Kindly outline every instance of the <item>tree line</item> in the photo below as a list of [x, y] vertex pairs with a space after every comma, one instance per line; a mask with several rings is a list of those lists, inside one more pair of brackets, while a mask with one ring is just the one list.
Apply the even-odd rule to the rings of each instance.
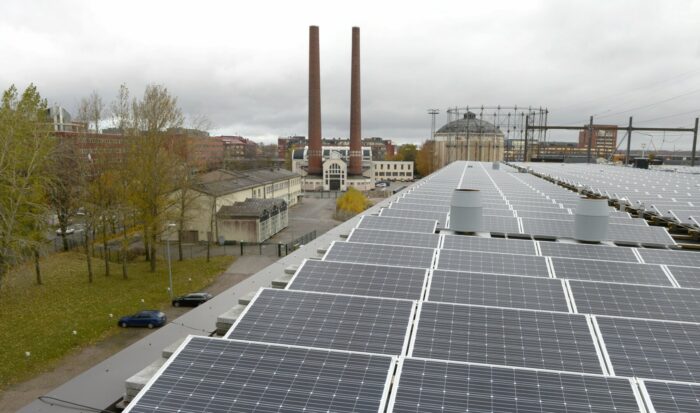
[[[173, 231], [181, 231], [193, 212], [190, 207], [197, 195], [191, 190], [196, 159], [188, 155], [192, 140], [166, 132], [182, 126], [185, 120], [176, 98], [163, 85], [148, 85], [142, 97], [132, 97], [126, 85], [121, 85], [116, 98], [108, 107], [95, 91], [80, 101], [77, 117], [85, 126], [84, 137], [99, 133], [101, 122], [111, 119], [115, 127], [123, 132], [124, 145], [120, 145], [122, 153], [89, 153], [74, 141], [54, 133], [46, 99], [42, 98], [35, 85], [30, 85], [21, 94], [14, 85], [3, 92], [0, 108], [0, 288], [11, 267], [33, 259], [38, 284], [42, 283], [39, 256], [50, 229], [50, 217], [55, 213], [64, 250], [69, 247], [66, 236], [71, 220], [79, 214], [84, 224], [83, 232], [88, 279], [92, 283], [93, 276], [92, 259], [96, 242], [104, 245], [105, 275], [110, 275], [110, 263], [106, 252], [108, 242], [119, 240], [122, 277], [127, 278], [127, 260], [130, 241], [135, 234], [140, 234], [151, 271], [155, 271], [157, 263], [157, 240], [174, 225]], [[179, 258], [182, 259], [182, 247], [179, 243]], [[196, 126], [200, 127], [206, 121], [198, 120]]]

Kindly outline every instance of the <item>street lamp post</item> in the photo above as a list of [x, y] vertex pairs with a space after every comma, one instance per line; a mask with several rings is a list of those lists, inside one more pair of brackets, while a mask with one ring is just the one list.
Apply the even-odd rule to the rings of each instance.
[[[169, 276], [169, 290], [170, 298], [172, 301], [173, 297], [173, 287], [172, 270], [171, 265], [170, 242], [170, 231], [168, 231], [168, 235], [166, 239], [167, 249], [168, 270]], [[171, 223], [167, 225], [168, 229], [172, 228], [176, 226], [174, 223]]]

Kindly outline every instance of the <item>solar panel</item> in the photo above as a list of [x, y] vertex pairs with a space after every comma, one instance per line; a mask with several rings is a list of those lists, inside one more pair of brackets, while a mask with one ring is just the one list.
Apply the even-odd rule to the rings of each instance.
[[592, 373], [603, 373], [586, 317], [578, 314], [547, 312], [428, 302], [423, 302], [419, 311], [417, 327], [409, 356], [437, 359], [534, 368]]
[[408, 326], [412, 321], [414, 302], [403, 300], [274, 289], [262, 289], [253, 301], [249, 304], [245, 313], [235, 323], [225, 337], [249, 341], [295, 345], [309, 347], [395, 355], [401, 355], [405, 350]]
[[488, 215], [482, 215], [482, 227], [485, 232], [504, 233], [519, 233], [520, 231], [517, 218], [513, 217], [492, 216]]
[[565, 312], [569, 311], [562, 281], [546, 278], [526, 277], [434, 270], [431, 277], [430, 288], [426, 299], [432, 301], [480, 305], [526, 309], [557, 311]]
[[520, 255], [492, 253], [450, 250], [442, 249], [439, 253], [437, 268], [441, 269], [459, 271], [483, 273], [515, 275], [526, 275], [538, 277], [548, 277], [548, 268], [544, 257]]
[[379, 231], [364, 229], [354, 229], [348, 239], [349, 242], [387, 245], [408, 246], [428, 248], [437, 248], [439, 241], [439, 235], [435, 234], [417, 233], [405, 232]]
[[382, 217], [415, 218], [420, 219], [424, 219], [437, 220], [439, 225], [445, 225], [447, 221], [447, 213], [438, 211], [420, 211], [405, 209], [394, 209], [384, 208], [380, 213], [381, 218]]
[[345, 242], [334, 242], [325, 255], [323, 260], [345, 262], [373, 264], [402, 266], [422, 268], [431, 268], [435, 249], [411, 247], [390, 246]]
[[413, 232], [434, 233], [437, 225], [436, 220], [428, 220], [408, 218], [379, 217], [377, 216], [366, 215], [362, 217], [360, 222], [357, 227], [361, 228], [379, 230], [387, 230]]
[[657, 249], [640, 249], [639, 253], [643, 260], [648, 263], [654, 263], [672, 265], [694, 267], [700, 267], [700, 252], [694, 251], [681, 250], [677, 251]]
[[488, 412], [527, 413], [561, 412], [572, 413], [614, 412], [621, 413], [637, 413], [642, 410], [628, 379], [620, 378], [490, 366], [407, 358], [399, 366], [400, 375], [390, 402], [390, 412], [436, 412], [455, 413], [459, 412], [482, 413]]
[[566, 258], [557, 258], [551, 258], [553, 268], [557, 278], [564, 278], [582, 280], [639, 284], [666, 286], [672, 286], [671, 282], [662, 268], [658, 265], [594, 260]]
[[513, 254], [536, 255], [535, 243], [530, 240], [518, 240], [498, 238], [489, 238], [473, 236], [455, 235], [444, 235], [443, 249], [447, 249], [471, 251], [494, 252]]
[[615, 375], [622, 376], [679, 381], [697, 381], [700, 377], [700, 325], [694, 324], [675, 322], [620, 318], [596, 317]]
[[532, 211], [528, 210], [517, 210], [518, 217], [527, 218], [555, 219], [556, 220], [566, 220], [570, 217], [573, 217], [573, 215], [569, 214], [567, 210], [563, 209], [559, 209], [559, 211], [542, 211], [536, 210]]
[[662, 412], [695, 413], [700, 411], [700, 385], [687, 383], [643, 380], [641, 386], [648, 396], [655, 411], [660, 413]]
[[629, 284], [620, 284], [593, 282], [582, 282], [571, 280], [569, 283], [578, 312], [602, 315], [636, 318], [683, 321], [700, 323], [700, 290], [685, 289], [669, 287], [659, 287]]
[[406, 210], [413, 210], [422, 211], [427, 210], [447, 213], [451, 210], [449, 204], [437, 205], [433, 205], [428, 208], [424, 205], [411, 203], [406, 201], [400, 202], [394, 202], [390, 204], [389, 209]]
[[582, 244], [570, 244], [558, 242], [540, 242], [539, 246], [542, 255], [547, 256], [569, 258], [575, 258], [590, 259], [610, 261], [620, 261], [638, 263], [638, 259], [631, 248], [605, 246]]
[[689, 267], [667, 266], [667, 267], [674, 277], [680, 286], [686, 288], [700, 288], [700, 268], [696, 267]]
[[383, 411], [389, 374], [393, 370], [394, 358], [388, 356], [313, 349], [190, 336], [184, 347], [169, 359], [163, 371], [130, 403], [125, 413], [186, 412], [206, 412], [335, 411], [341, 412]]
[[387, 266], [312, 260], [307, 260], [302, 265], [288, 285], [286, 289], [361, 295], [418, 300], [422, 295], [427, 275], [427, 270], [423, 269], [393, 266]]

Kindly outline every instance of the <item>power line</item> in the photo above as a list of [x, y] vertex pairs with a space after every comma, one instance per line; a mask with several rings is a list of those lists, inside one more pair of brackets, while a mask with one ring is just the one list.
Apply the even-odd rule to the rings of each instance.
[[659, 104], [665, 103], [679, 98], [694, 94], [700, 92], [700, 89], [695, 89], [695, 90], [678, 95], [659, 101], [655, 102], [645, 105], [621, 111], [616, 112], [608, 115], [598, 116], [598, 118], [605, 118], [625, 113], [637, 110], [644, 109], [655, 106]]

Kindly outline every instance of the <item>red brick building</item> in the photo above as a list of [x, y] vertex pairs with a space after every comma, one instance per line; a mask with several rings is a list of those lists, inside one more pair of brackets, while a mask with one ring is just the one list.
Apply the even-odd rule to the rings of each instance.
[[587, 128], [580, 131], [579, 134], [578, 148], [588, 148], [589, 140], [591, 140], [591, 152], [594, 157], [607, 157], [615, 151], [617, 146], [617, 125], [592, 125], [592, 130]]

